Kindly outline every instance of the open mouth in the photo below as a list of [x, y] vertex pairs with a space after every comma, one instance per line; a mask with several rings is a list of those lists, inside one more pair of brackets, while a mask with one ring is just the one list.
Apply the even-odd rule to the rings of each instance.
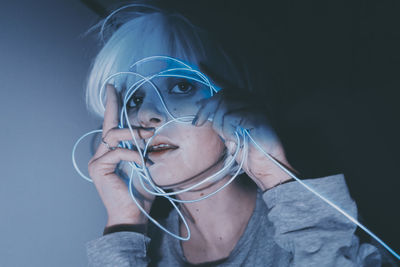
[[167, 153], [165, 152], [170, 152], [179, 148], [180, 147], [171, 144], [161, 143], [159, 144], [153, 145], [147, 148], [149, 149], [147, 151], [151, 156], [155, 156], [159, 155]]

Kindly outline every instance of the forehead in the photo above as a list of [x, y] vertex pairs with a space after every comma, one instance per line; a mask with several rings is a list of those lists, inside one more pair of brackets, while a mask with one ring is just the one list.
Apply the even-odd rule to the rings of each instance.
[[146, 83], [146, 78], [153, 82], [156, 81], [160, 82], [164, 82], [173, 81], [177, 79], [184, 79], [204, 85], [207, 85], [207, 78], [201, 73], [187, 63], [181, 60], [167, 56], [151, 56], [139, 60], [134, 63], [130, 66], [126, 81], [128, 89], [131, 86]]
[[154, 75], [166, 73], [170, 73], [174, 70], [191, 70], [193, 69], [191, 65], [179, 59], [173, 57], [167, 56], [149, 56], [137, 61], [130, 66], [130, 70], [146, 77]]
[[172, 62], [157, 60], [159, 61], [150, 61], [143, 64], [138, 64], [132, 67], [130, 70], [146, 77], [156, 75], [160, 73], [161, 72], [174, 68], [178, 67], [171, 63]]

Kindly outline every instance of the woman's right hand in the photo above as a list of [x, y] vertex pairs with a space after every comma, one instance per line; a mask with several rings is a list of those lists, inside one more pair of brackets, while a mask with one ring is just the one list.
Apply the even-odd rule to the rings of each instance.
[[[103, 203], [107, 211], [108, 217], [107, 227], [118, 224], [143, 224], [147, 223], [147, 218], [139, 209], [133, 201], [130, 195], [128, 188], [125, 183], [115, 172], [117, 164], [121, 161], [131, 161], [141, 164], [141, 160], [138, 152], [133, 150], [122, 148], [111, 149], [108, 147], [117, 147], [120, 141], [132, 140], [131, 132], [127, 129], [118, 129], [118, 98], [115, 88], [111, 85], [107, 85], [107, 99], [104, 117], [102, 138], [109, 146], [101, 142], [95, 154], [88, 164], [89, 174], [93, 181]], [[146, 211], [150, 210], [154, 197], [148, 194], [142, 189], [140, 193], [143, 197], [142, 206]], [[140, 132], [134, 131], [136, 140], [150, 138], [154, 132], [140, 128]], [[139, 185], [134, 188], [141, 188]]]

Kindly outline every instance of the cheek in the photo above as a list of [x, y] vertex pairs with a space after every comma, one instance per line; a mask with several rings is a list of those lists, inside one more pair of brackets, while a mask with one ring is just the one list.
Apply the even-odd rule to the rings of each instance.
[[187, 166], [191, 165], [193, 169], [200, 171], [215, 163], [220, 157], [225, 147], [223, 142], [220, 137], [216, 134], [212, 128], [203, 126], [204, 127], [197, 127], [193, 133], [189, 132], [186, 134], [187, 140], [185, 148], [185, 152], [183, 156], [183, 161]]
[[[133, 110], [128, 110], [127, 112], [129, 123], [132, 125], [138, 125], [136, 126], [140, 125], [138, 123], [137, 112]], [[124, 121], [126, 122], [125, 119], [126, 121], [125, 113], [123, 116]]]
[[[220, 158], [225, 148], [224, 143], [211, 127], [196, 127], [192, 126], [190, 127], [186, 127], [179, 136], [179, 141], [180, 151], [176, 155], [172, 156], [164, 161], [157, 164], [150, 168], [151, 173], [153, 178], [158, 185], [168, 185], [182, 182], [206, 170], [216, 163]], [[218, 171], [217, 169], [206, 175], [208, 176]]]

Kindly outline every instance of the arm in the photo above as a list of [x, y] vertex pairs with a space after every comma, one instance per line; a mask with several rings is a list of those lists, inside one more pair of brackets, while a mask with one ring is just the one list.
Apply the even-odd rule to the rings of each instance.
[[86, 246], [89, 263], [89, 266], [94, 267], [112, 267], [117, 266], [121, 267], [136, 266], [147, 266], [149, 260], [147, 256], [147, 246], [151, 239], [142, 234], [134, 232], [117, 232], [111, 234], [105, 235], [97, 239], [88, 242]]
[[[115, 89], [111, 86], [107, 86], [107, 101], [103, 125], [103, 140], [104, 144], [100, 144], [95, 154], [89, 163], [88, 167], [90, 176], [106, 209], [108, 217], [107, 226], [106, 230], [116, 226], [127, 225], [147, 225], [147, 219], [132, 200], [127, 185], [116, 172], [117, 165], [122, 161], [133, 161], [141, 165], [141, 160], [137, 152], [132, 150], [121, 148], [116, 148], [121, 140], [130, 140], [132, 137], [129, 129], [118, 129], [118, 99]], [[91, 241], [87, 244], [87, 253], [90, 266], [147, 266], [146, 247], [150, 239], [141, 233], [125, 231], [129, 229], [122, 229], [122, 232], [110, 232], [95, 240]], [[138, 190], [139, 200], [146, 211], [149, 211], [154, 198], [139, 191]], [[136, 138], [148, 138], [154, 134], [151, 132], [141, 131], [140, 135], [138, 131]], [[134, 189], [136, 189], [135, 183], [138, 179], [134, 179]]]
[[[263, 197], [269, 210], [268, 216], [275, 228], [275, 242], [284, 249], [292, 253], [293, 257], [292, 266], [298, 266], [381, 266], [381, 257], [377, 248], [369, 244], [359, 244], [358, 236], [355, 236], [356, 225], [343, 215], [309, 191], [297, 182], [291, 182], [273, 188], [264, 193]], [[305, 183], [342, 208], [353, 217], [357, 219], [357, 210], [355, 202], [350, 197], [343, 175], [334, 175], [329, 177], [305, 181]]]

